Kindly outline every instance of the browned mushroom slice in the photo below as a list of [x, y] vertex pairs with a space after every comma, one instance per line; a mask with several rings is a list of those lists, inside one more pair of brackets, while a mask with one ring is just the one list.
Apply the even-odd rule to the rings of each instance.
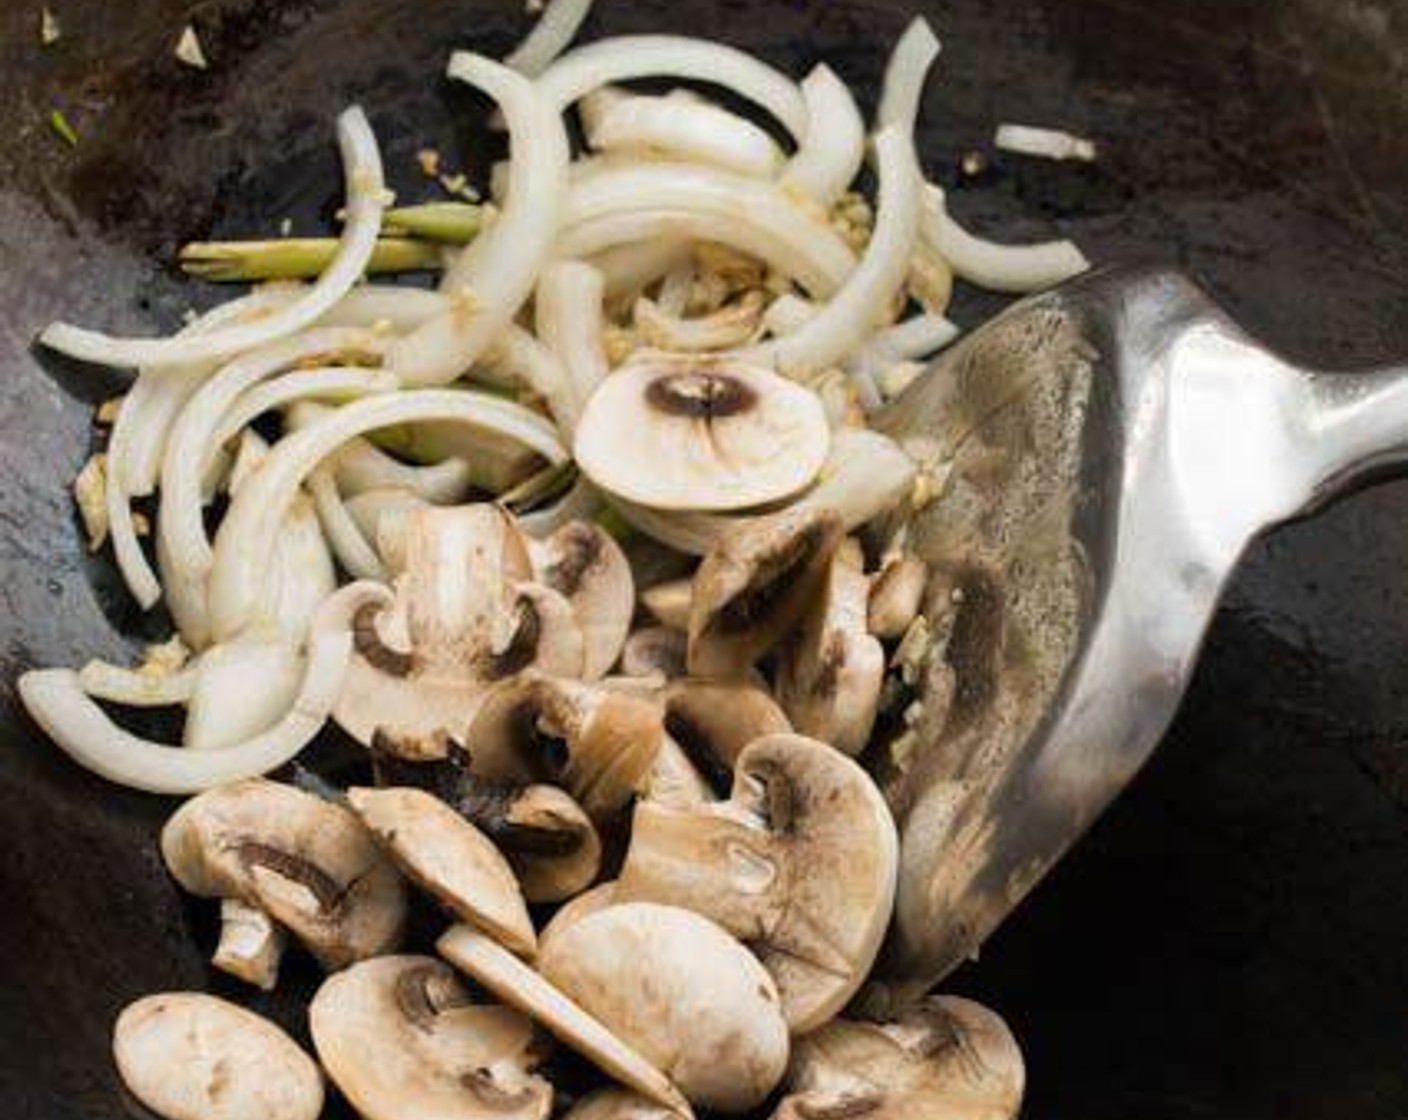
[[733, 769], [744, 747], [760, 737], [791, 732], [793, 728], [785, 713], [764, 689], [743, 681], [696, 678], [685, 678], [670, 683], [663, 692], [665, 730], [718, 796], [725, 796], [733, 783]]
[[662, 740], [661, 749], [641, 791], [643, 798], [677, 807], [686, 807], [716, 800], [716, 791], [676, 741], [667, 734]]
[[859, 1120], [910, 1120], [916, 1117], [940, 1117], [944, 1120], [1013, 1120], [1019, 1113], [1025, 1082], [1024, 1060], [1015, 1039], [999, 1016], [971, 1000], [941, 996], [928, 998], [888, 1025], [837, 1020], [796, 1041], [788, 1081], [790, 1091], [773, 1114], [775, 1120], [817, 1120], [828, 1117], [855, 1117]]
[[607, 673], [620, 655], [628, 632], [635, 605], [634, 582], [628, 560], [615, 540], [598, 525], [580, 521], [568, 523], [544, 540], [529, 546], [539, 581], [567, 599], [584, 642], [582, 677], [595, 681]]
[[276, 986], [285, 940], [285, 934], [265, 912], [236, 898], [224, 898], [221, 903], [221, 934], [216, 950], [212, 957], [212, 965], [264, 990], [271, 990]]
[[238, 898], [264, 911], [293, 934], [330, 970], [391, 950], [400, 939], [406, 903], [402, 878], [355, 816], [347, 810], [294, 787], [256, 777], [218, 787], [190, 799], [170, 818], [161, 835], [161, 850], [169, 871], [186, 890], [206, 898]]
[[459, 918], [482, 928], [514, 952], [530, 957], [536, 952], [536, 937], [520, 885], [504, 856], [474, 825], [430, 793], [414, 788], [349, 789], [348, 801], [405, 874]]
[[576, 432], [574, 454], [580, 468], [599, 488], [641, 505], [668, 510], [738, 510], [782, 499], [801, 491], [818, 476], [830, 446], [830, 430], [820, 398], [811, 389], [727, 355], [678, 355], [642, 352], [606, 379], [589, 399]]
[[684, 630], [688, 628], [693, 591], [692, 578], [678, 578], [646, 588], [641, 594], [641, 601], [648, 611], [663, 625], [673, 629]]
[[928, 580], [928, 568], [924, 562], [912, 554], [901, 553], [887, 559], [871, 579], [867, 612], [868, 628], [873, 635], [883, 640], [897, 640], [902, 637], [919, 613]]
[[677, 1115], [664, 1107], [630, 1090], [618, 1087], [608, 1087], [592, 1091], [572, 1106], [564, 1116], [564, 1120], [673, 1120]]
[[113, 1053], [120, 1077], [128, 1090], [148, 1109], [167, 1120], [316, 1120], [323, 1107], [323, 1085], [317, 1066], [280, 1027], [254, 1013], [217, 997], [195, 992], [171, 992], [144, 997], [125, 1008], [114, 1026]]
[[827, 742], [849, 756], [858, 754], [866, 746], [874, 723], [885, 672], [885, 651], [867, 629], [867, 606], [869, 588], [858, 543], [847, 539], [832, 557], [828, 576], [799, 633], [786, 645], [777, 676], [777, 696], [797, 731]]
[[686, 673], [687, 637], [684, 630], [661, 626], [641, 628], [630, 634], [624, 645], [621, 656], [621, 673], [628, 677], [663, 681], [682, 676]]
[[817, 509], [801, 509], [741, 520], [704, 558], [694, 576], [688, 632], [688, 665], [691, 673], [706, 676], [744, 676], [754, 662], [780, 642], [799, 621], [825, 577], [830, 557], [842, 538], [841, 522], [833, 512]]
[[787, 1022], [796, 1034], [812, 1029], [836, 1015], [864, 981], [877, 954], [892, 911], [898, 864], [896, 828], [881, 794], [865, 770], [825, 744], [796, 735], [774, 735], [753, 742], [739, 757], [730, 801], [679, 810], [644, 800], [636, 804], [630, 845], [614, 896], [616, 903], [643, 900], [686, 907], [716, 921], [752, 947], [777, 982]]
[[598, 884], [569, 900], [559, 907], [542, 931], [539, 941], [540, 949], [556, 936], [582, 918], [614, 904], [615, 880], [610, 880]]
[[531, 1072], [539, 1059], [532, 1024], [525, 1016], [505, 1006], [473, 1003], [451, 969], [438, 959], [420, 956], [388, 956], [361, 963], [326, 979], [309, 1006], [309, 1025], [318, 1056], [331, 1079], [365, 1120], [546, 1120], [552, 1102], [552, 1086]]

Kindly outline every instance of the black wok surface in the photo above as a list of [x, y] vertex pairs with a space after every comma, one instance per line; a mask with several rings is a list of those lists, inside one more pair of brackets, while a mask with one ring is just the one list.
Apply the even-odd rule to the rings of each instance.
[[[126, 603], [106, 559], [85, 555], [66, 485], [91, 448], [90, 409], [120, 382], [31, 352], [32, 335], [53, 316], [133, 331], [173, 328], [187, 303], [211, 300], [163, 266], [183, 239], [270, 230], [286, 215], [309, 231], [337, 205], [331, 116], [351, 98], [368, 108], [403, 199], [424, 191], [413, 155], [427, 141], [482, 173], [493, 151], [468, 123], [481, 107], [439, 77], [450, 47], [504, 51], [527, 24], [516, 0], [51, 0], [66, 37], [47, 52], [38, 48], [38, 3], [0, 4], [0, 408], [0, 844], [0, 1111], [16, 1120], [131, 1116], [107, 1057], [111, 1021], [124, 1002], [156, 988], [236, 990], [204, 965], [214, 934], [213, 907], [188, 904], [163, 874], [153, 840], [170, 803], [116, 789], [79, 771], [45, 744], [16, 708], [8, 684], [23, 667], [120, 655], [134, 637], [163, 632]], [[1029, 1116], [1042, 1120], [1375, 1119], [1408, 1116], [1408, 931], [1408, 486], [1385, 483], [1258, 544], [1234, 584], [1176, 728], [1141, 780], [954, 984], [992, 1002], [1014, 1025], [1030, 1060]], [[1333, 367], [1408, 355], [1408, 3], [1403, 0], [946, 0], [602, 0], [590, 32], [682, 29], [738, 43], [796, 71], [821, 58], [870, 91], [907, 11], [925, 8], [946, 42], [926, 108], [922, 153], [972, 226], [1015, 238], [1071, 233], [1097, 261], [1139, 258], [1185, 265], [1252, 329], [1306, 363]], [[997, 120], [1058, 124], [1097, 137], [1104, 155], [1091, 169], [1003, 157], [977, 182], [959, 183], [956, 157], [986, 143]], [[213, 65], [205, 75], [180, 67], [169, 52], [185, 19], [195, 19]], [[288, 991], [253, 1002], [303, 1032], [298, 1003], [315, 977], [295, 968]], [[76, 151], [59, 143], [44, 122], [60, 106], [83, 137]], [[997, 302], [965, 292], [954, 316], [976, 324]]]

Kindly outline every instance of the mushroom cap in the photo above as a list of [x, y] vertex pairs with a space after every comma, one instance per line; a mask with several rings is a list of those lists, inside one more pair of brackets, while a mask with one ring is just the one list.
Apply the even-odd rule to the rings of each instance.
[[812, 390], [767, 370], [725, 355], [645, 353], [639, 353], [600, 384], [587, 402], [575, 436], [574, 456], [580, 468], [600, 488], [642, 505], [664, 510], [738, 510], [782, 499], [800, 491], [817, 477], [830, 447], [830, 431], [820, 399]]
[[719, 796], [725, 795], [732, 784], [734, 767], [740, 754], [753, 741], [766, 735], [789, 733], [794, 729], [783, 710], [764, 688], [739, 680], [690, 677], [671, 682], [663, 692], [665, 730], [683, 751], [688, 760]]
[[168, 1120], [317, 1120], [323, 1106], [323, 1084], [317, 1065], [282, 1029], [259, 1015], [224, 1000], [199, 992], [171, 992], [147, 996], [127, 1006], [118, 1017], [113, 1032], [113, 1055], [123, 1084], [145, 1107]]
[[407, 900], [402, 878], [353, 813], [303, 790], [259, 777], [218, 786], [186, 801], [168, 821], [161, 834], [161, 850], [169, 871], [187, 891], [202, 897], [237, 898], [264, 911], [289, 930], [330, 970], [392, 949], [400, 939]]
[[444, 904], [456, 916], [485, 930], [514, 952], [530, 957], [536, 952], [536, 937], [521, 888], [508, 862], [491, 841], [470, 822], [432, 794], [413, 788], [349, 789], [349, 803], [403, 871], [413, 881]]
[[471, 926], [457, 924], [440, 937], [436, 946], [439, 953], [507, 1004], [519, 1009], [613, 1078], [673, 1110], [690, 1116], [689, 1104], [666, 1075], [629, 1044], [539, 973]]
[[909, 553], [903, 553], [887, 560], [871, 579], [867, 611], [867, 623], [869, 630], [874, 636], [883, 640], [897, 640], [903, 635], [920, 611], [928, 580], [928, 569], [924, 561]]
[[653, 585], [641, 592], [640, 599], [648, 611], [664, 626], [681, 630], [687, 629], [693, 593], [692, 577], [681, 577]]
[[814, 508], [798, 508], [743, 520], [721, 538], [701, 562], [694, 576], [688, 631], [688, 665], [691, 673], [706, 676], [739, 676], [794, 628], [825, 578], [831, 556], [843, 537], [841, 520], [833, 511]]
[[866, 625], [869, 588], [858, 543], [849, 539], [833, 554], [827, 579], [808, 612], [800, 632], [786, 646], [777, 674], [777, 696], [797, 731], [826, 742], [848, 755], [857, 755], [866, 747], [875, 721], [886, 665], [885, 653], [878, 639], [870, 634]]
[[592, 1091], [575, 1103], [565, 1114], [563, 1120], [677, 1120], [678, 1114], [630, 1090], [618, 1087], [608, 1087]]
[[533, 548], [533, 557], [539, 582], [562, 595], [569, 604], [583, 640], [582, 676], [587, 680], [599, 680], [617, 661], [628, 633], [635, 606], [634, 580], [627, 557], [612, 536], [596, 524], [575, 520], [563, 526]]
[[529, 1072], [537, 1059], [532, 1024], [524, 1015], [504, 1006], [473, 1003], [449, 966], [429, 956], [386, 956], [361, 963], [326, 979], [309, 1006], [309, 1027], [319, 1059], [331, 1079], [365, 1120], [546, 1120], [553, 1098], [550, 1084]]
[[221, 931], [219, 941], [211, 962], [214, 967], [268, 992], [276, 987], [279, 969], [286, 940], [283, 932], [265, 912], [236, 898], [226, 898], [221, 900]]
[[645, 903], [614, 904], [575, 921], [553, 937], [538, 961], [544, 976], [665, 1072], [692, 1103], [725, 1112], [741, 1112], [759, 1104], [783, 1078], [789, 1051], [788, 1033], [773, 980], [748, 950], [717, 924], [688, 910]]
[[680, 810], [644, 800], [636, 804], [630, 846], [617, 886], [616, 901], [645, 900], [690, 908], [720, 923], [754, 950], [777, 984], [786, 1021], [796, 1034], [812, 1029], [836, 1015], [865, 980], [879, 949], [893, 909], [898, 863], [898, 836], [889, 809], [870, 776], [856, 763], [822, 743], [796, 735], [773, 735], [754, 741], [739, 757], [730, 801]]
[[627, 637], [621, 655], [621, 671], [623, 675], [634, 678], [656, 678], [664, 680], [683, 676], [686, 672], [687, 636], [683, 630], [664, 626], [650, 626], [635, 631]]
[[774, 1120], [814, 1120], [818, 1117], [846, 1115], [861, 1120], [910, 1120], [915, 1117], [941, 1117], [945, 1120], [1014, 1120], [1019, 1111], [1025, 1083], [1024, 1063], [1017, 1043], [1001, 1017], [977, 1003], [957, 997], [939, 996], [925, 999], [892, 1023], [885, 1025], [837, 1020], [796, 1041], [789, 1078], [790, 1091], [774, 1114]]
[[598, 884], [572, 898], [559, 907], [540, 934], [539, 943], [540, 950], [554, 937], [582, 918], [615, 904], [615, 880], [609, 880]]
[[495, 688], [484, 700], [467, 736], [473, 772], [493, 782], [547, 782], [564, 786], [593, 819], [601, 819], [624, 807], [644, 782], [657, 755], [663, 735], [661, 707], [638, 697], [528, 670]]

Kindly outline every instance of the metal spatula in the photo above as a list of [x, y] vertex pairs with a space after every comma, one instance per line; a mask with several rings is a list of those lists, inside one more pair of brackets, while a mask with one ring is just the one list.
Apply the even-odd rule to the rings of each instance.
[[915, 733], [879, 762], [901, 822], [902, 866], [897, 915], [883, 967], [894, 983], [876, 998], [914, 992], [940, 979], [971, 955], [1126, 785], [1158, 744], [1178, 705], [1223, 586], [1249, 541], [1268, 526], [1305, 514], [1352, 480], [1408, 454], [1408, 369], [1331, 376], [1294, 367], [1252, 340], [1187, 279], [1166, 271], [1124, 269], [1096, 273], [1019, 304], [948, 352], [889, 409], [881, 424], [931, 465], [941, 495], [912, 525], [912, 542], [936, 573], [927, 608], [934, 648], [922, 670]]

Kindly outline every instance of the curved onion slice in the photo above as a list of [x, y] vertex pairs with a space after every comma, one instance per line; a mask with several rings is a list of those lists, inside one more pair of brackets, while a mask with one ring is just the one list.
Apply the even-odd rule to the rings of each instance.
[[406, 515], [415, 510], [428, 507], [431, 503], [409, 491], [397, 489], [371, 490], [349, 498], [343, 505], [364, 539], [370, 542], [375, 542], [379, 560], [384, 563], [389, 559], [381, 546], [383, 522], [403, 520]]
[[331, 465], [326, 461], [308, 475], [308, 488], [312, 496], [324, 537], [341, 567], [356, 579], [385, 581], [386, 573], [379, 557], [347, 509], [338, 490]]
[[568, 47], [591, 10], [593, 0], [552, 0], [531, 31], [514, 51], [504, 58], [504, 64], [529, 77], [537, 77]]
[[796, 331], [743, 353], [744, 359], [774, 366], [779, 372], [802, 379], [837, 363], [863, 342], [906, 281], [919, 225], [922, 176], [909, 130], [893, 126], [885, 128], [874, 140], [880, 175], [875, 227], [861, 261], [838, 293]]
[[684, 238], [666, 235], [644, 240], [637, 240], [629, 236], [589, 256], [588, 262], [602, 274], [605, 282], [605, 297], [608, 301], [631, 297], [674, 270], [691, 265], [692, 251]]
[[922, 193], [922, 232], [925, 239], [950, 265], [955, 275], [975, 285], [998, 292], [1023, 293], [1055, 285], [1087, 270], [1090, 262], [1072, 241], [1062, 240], [1023, 245], [1004, 245], [974, 236], [963, 228], [948, 215], [943, 190], [929, 183]]
[[205, 652], [200, 660], [182, 731], [182, 745], [188, 750], [225, 750], [273, 727], [290, 708], [297, 696], [304, 670], [298, 646], [285, 641], [251, 633]]
[[358, 284], [317, 321], [319, 326], [340, 326], [369, 327], [385, 325], [398, 332], [414, 328], [448, 309], [448, 301], [440, 293], [417, 288], [384, 284]]
[[926, 19], [920, 17], [913, 19], [895, 45], [887, 65], [877, 117], [877, 129], [896, 125], [911, 133], [916, 121], [927, 75], [941, 48], [940, 42]]
[[822, 64], [815, 67], [800, 86], [808, 111], [807, 131], [798, 149], [781, 174], [782, 183], [803, 192], [820, 205], [829, 207], [843, 194], [855, 178], [864, 160], [865, 126], [858, 107], [849, 89], [828, 66]]
[[347, 293], [365, 271], [378, 236], [387, 199], [380, 156], [370, 125], [361, 109], [355, 105], [338, 116], [337, 133], [344, 166], [346, 220], [335, 257], [317, 281], [290, 304], [258, 320], [202, 333], [162, 339], [122, 339], [60, 323], [51, 324], [39, 337], [46, 346], [82, 360], [113, 366], [177, 364], [218, 359], [288, 336], [312, 324]]
[[903, 360], [927, 357], [951, 343], [960, 334], [960, 329], [943, 315], [917, 314], [892, 326], [876, 332], [865, 346], [896, 360]]
[[779, 146], [766, 131], [750, 121], [680, 89], [664, 95], [629, 94], [606, 86], [583, 97], [579, 107], [589, 148], [607, 154], [662, 156], [714, 166], [751, 177], [773, 177], [781, 167], [784, 157]]
[[456, 390], [416, 390], [365, 398], [334, 411], [277, 443], [260, 469], [235, 495], [216, 539], [215, 557], [209, 580], [209, 605], [213, 636], [219, 641], [238, 633], [251, 617], [258, 599], [265, 563], [282, 517], [306, 476], [326, 457], [351, 438], [390, 425], [437, 421], [466, 425], [527, 447], [552, 463], [561, 463], [568, 457], [549, 423], [537, 414], [511, 402], [482, 393]]
[[392, 372], [376, 369], [324, 367], [298, 371], [277, 377], [247, 390], [240, 395], [221, 418], [212, 438], [213, 447], [223, 446], [260, 415], [304, 399], [331, 399], [336, 402], [392, 391], [399, 387], [399, 381]]
[[450, 458], [431, 465], [415, 465], [402, 462], [367, 439], [359, 438], [348, 442], [331, 460], [339, 491], [354, 496], [367, 491], [389, 488], [405, 489], [432, 503], [451, 503], [465, 499], [471, 487], [473, 472], [468, 463], [462, 458]]
[[604, 503], [599, 492], [586, 478], [580, 476], [566, 494], [553, 504], [518, 515], [518, 524], [528, 535], [537, 538], [545, 537], [574, 520], [592, 521], [603, 507]]
[[[495, 383], [525, 386], [545, 400], [554, 418], [563, 410], [570, 410], [570, 386], [565, 372], [551, 349], [531, 333], [513, 323], [503, 332], [476, 367], [476, 372], [487, 371]], [[536, 300], [542, 300], [541, 286]]]
[[721, 350], [743, 346], [756, 338], [760, 329], [765, 300], [764, 292], [754, 289], [748, 291], [739, 299], [707, 315], [688, 318], [668, 313], [655, 301], [642, 296], [634, 303], [633, 320], [642, 344], [660, 349], [689, 352]]
[[587, 400], [608, 374], [609, 366], [602, 345], [602, 308], [604, 281], [601, 273], [587, 263], [565, 261], [551, 265], [539, 280], [535, 304], [536, 324], [539, 337], [556, 356], [558, 365], [565, 375], [565, 391], [549, 401], [560, 432], [567, 441], [571, 439]]
[[177, 669], [164, 673], [122, 667], [100, 659], [91, 659], [77, 673], [79, 685], [88, 696], [130, 707], [159, 707], [180, 705], [188, 701], [194, 690], [198, 661], [193, 661]]
[[303, 681], [292, 707], [275, 726], [236, 745], [213, 751], [190, 751], [160, 744], [134, 735], [117, 726], [81, 688], [79, 674], [67, 669], [33, 670], [20, 677], [17, 690], [27, 711], [52, 740], [79, 764], [114, 782], [155, 793], [190, 794], [223, 783], [265, 773], [292, 760], [321, 729], [338, 697], [352, 649], [351, 619], [367, 603], [390, 604], [390, 591], [375, 583], [352, 583], [332, 595], [321, 605], [311, 631]]
[[450, 310], [428, 321], [392, 346], [387, 363], [410, 385], [445, 385], [466, 370], [506, 327], [531, 294], [539, 272], [553, 246], [566, 189], [569, 148], [560, 113], [523, 75], [481, 56], [456, 51], [449, 64], [449, 77], [478, 87], [498, 102], [508, 123], [513, 163], [507, 198], [498, 219], [450, 264], [440, 285], [450, 302]]

